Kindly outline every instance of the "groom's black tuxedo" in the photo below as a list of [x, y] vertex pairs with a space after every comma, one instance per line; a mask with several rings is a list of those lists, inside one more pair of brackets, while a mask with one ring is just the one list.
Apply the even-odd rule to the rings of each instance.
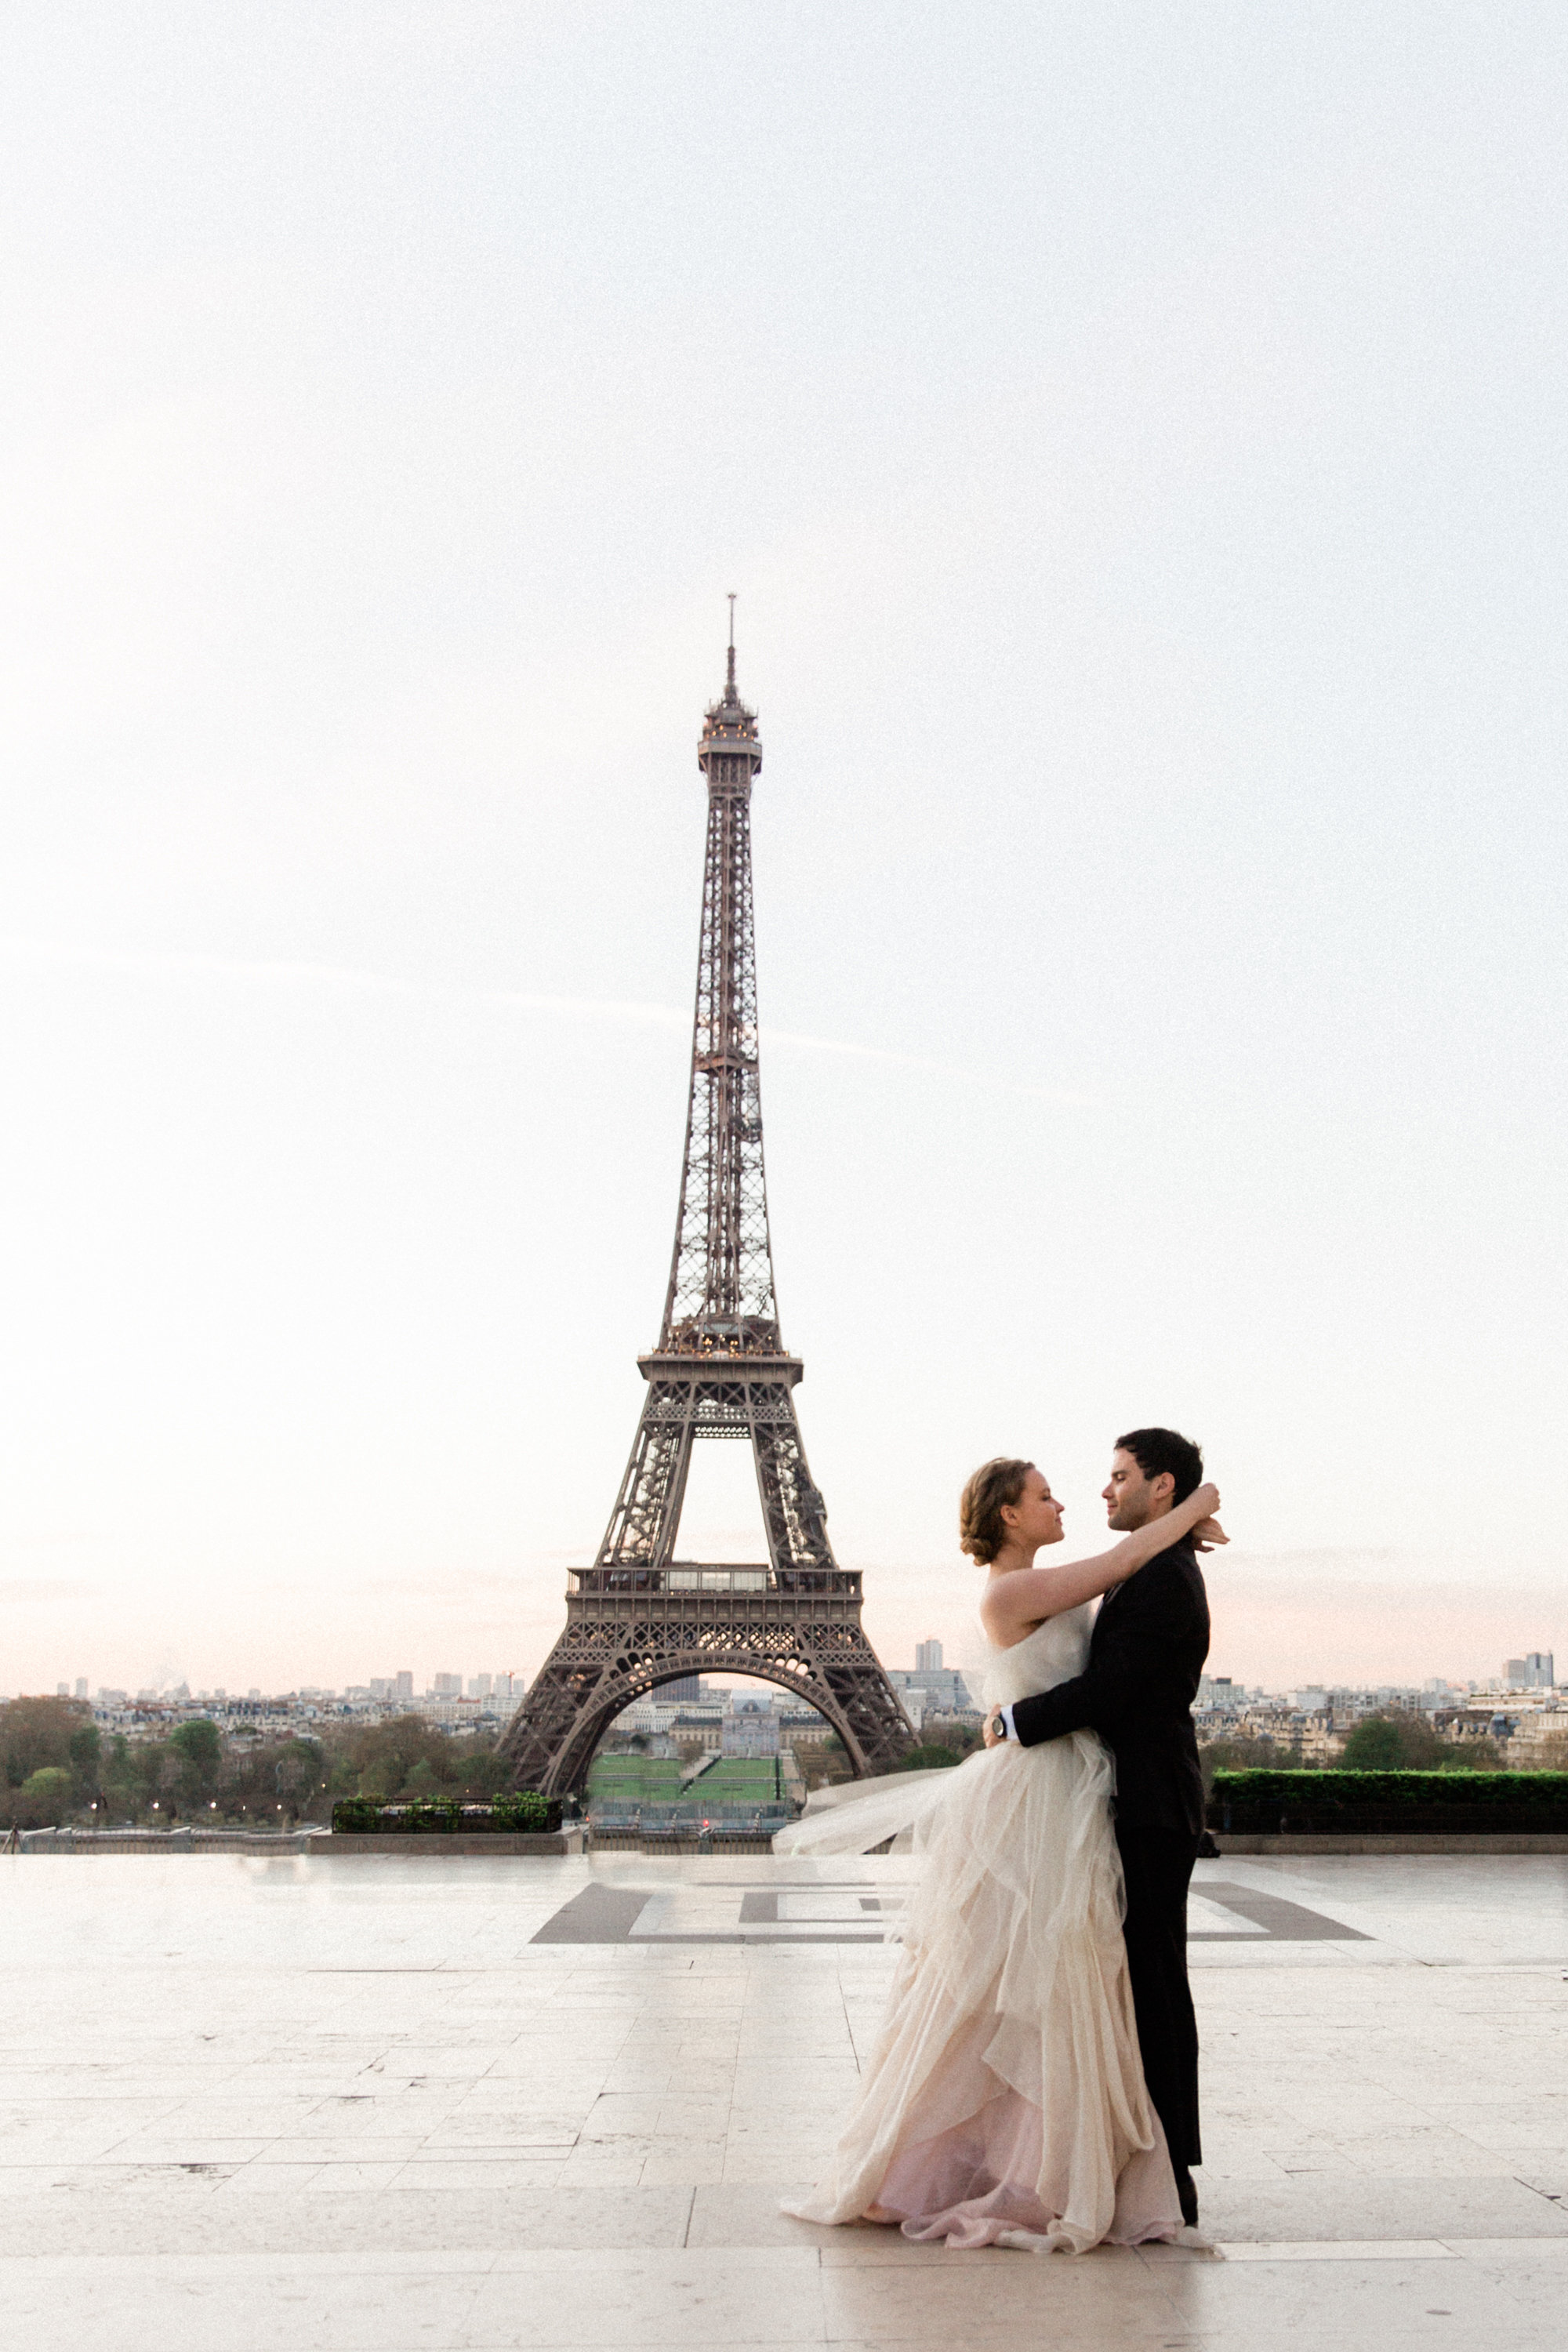
[[1084, 1727], [1098, 1731], [1115, 1757], [1117, 1824], [1201, 1833], [1204, 1826], [1204, 1792], [1191, 1710], [1209, 1646], [1210, 1624], [1205, 1583], [1190, 1540], [1176, 1543], [1106, 1596], [1096, 1617], [1084, 1674], [1015, 1706], [1014, 1721], [1020, 1744], [1031, 1746]]
[[1054, 1689], [1016, 1702], [1012, 1714], [1018, 1741], [1027, 1747], [1087, 1727], [1097, 1731], [1113, 1753], [1116, 1769], [1116, 1832], [1126, 1885], [1125, 1942], [1145, 2078], [1181, 2181], [1188, 2167], [1201, 2162], [1198, 2106], [1198, 2044], [1186, 1970], [1186, 1894], [1204, 1823], [1203, 1785], [1190, 1710], [1208, 1649], [1210, 1623], [1204, 1581], [1191, 1542], [1183, 1539], [1107, 1595], [1097, 1616], [1085, 1672]]

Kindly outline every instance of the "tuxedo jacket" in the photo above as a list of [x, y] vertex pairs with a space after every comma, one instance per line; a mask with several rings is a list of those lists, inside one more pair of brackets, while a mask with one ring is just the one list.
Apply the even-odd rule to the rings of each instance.
[[1095, 1620], [1085, 1672], [1047, 1692], [1016, 1702], [1013, 1720], [1020, 1745], [1031, 1746], [1087, 1727], [1098, 1732], [1115, 1757], [1117, 1827], [1166, 1829], [1198, 1834], [1204, 1827], [1204, 1790], [1191, 1711], [1209, 1645], [1210, 1623], [1205, 1584], [1191, 1542], [1184, 1538], [1106, 1595]]

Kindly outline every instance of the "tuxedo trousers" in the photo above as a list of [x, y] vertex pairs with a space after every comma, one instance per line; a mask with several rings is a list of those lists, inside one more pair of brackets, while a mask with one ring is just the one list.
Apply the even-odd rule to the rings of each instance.
[[1119, 1823], [1115, 1829], [1126, 1885], [1125, 1946], [1143, 2072], [1149, 2095], [1163, 2126], [1173, 2165], [1178, 2168], [1201, 2164], [1198, 2084], [1198, 2036], [1187, 1971], [1186, 1905], [1199, 1837], [1179, 1830]]

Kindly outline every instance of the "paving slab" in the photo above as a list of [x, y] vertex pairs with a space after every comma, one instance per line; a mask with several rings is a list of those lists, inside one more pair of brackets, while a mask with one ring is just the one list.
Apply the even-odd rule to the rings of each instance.
[[778, 2209], [818, 2174], [878, 2025], [911, 1870], [894, 1855], [814, 1864], [752, 1857], [130, 1855], [0, 1860], [0, 2308], [36, 2352], [97, 2336], [122, 2352], [502, 2347], [832, 2344], [951, 2352], [1003, 2340], [1223, 2352], [1303, 2326], [1355, 2352], [1487, 2331], [1525, 2352], [1568, 2336], [1568, 1864], [1544, 1856], [1225, 1856], [1194, 1880], [1192, 1958], [1205, 2046], [1204, 2219], [1218, 2250], [1102, 2250], [1081, 2259], [920, 2247], [884, 2229], [816, 2230]]

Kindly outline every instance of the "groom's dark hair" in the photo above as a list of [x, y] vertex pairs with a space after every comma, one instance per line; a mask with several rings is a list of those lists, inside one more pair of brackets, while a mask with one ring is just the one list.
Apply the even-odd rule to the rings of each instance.
[[1194, 1443], [1169, 1429], [1153, 1427], [1136, 1430], [1116, 1438], [1115, 1448], [1131, 1454], [1149, 1480], [1169, 1471], [1174, 1479], [1173, 1503], [1178, 1505], [1189, 1497], [1202, 1482], [1204, 1470], [1202, 1452]]

